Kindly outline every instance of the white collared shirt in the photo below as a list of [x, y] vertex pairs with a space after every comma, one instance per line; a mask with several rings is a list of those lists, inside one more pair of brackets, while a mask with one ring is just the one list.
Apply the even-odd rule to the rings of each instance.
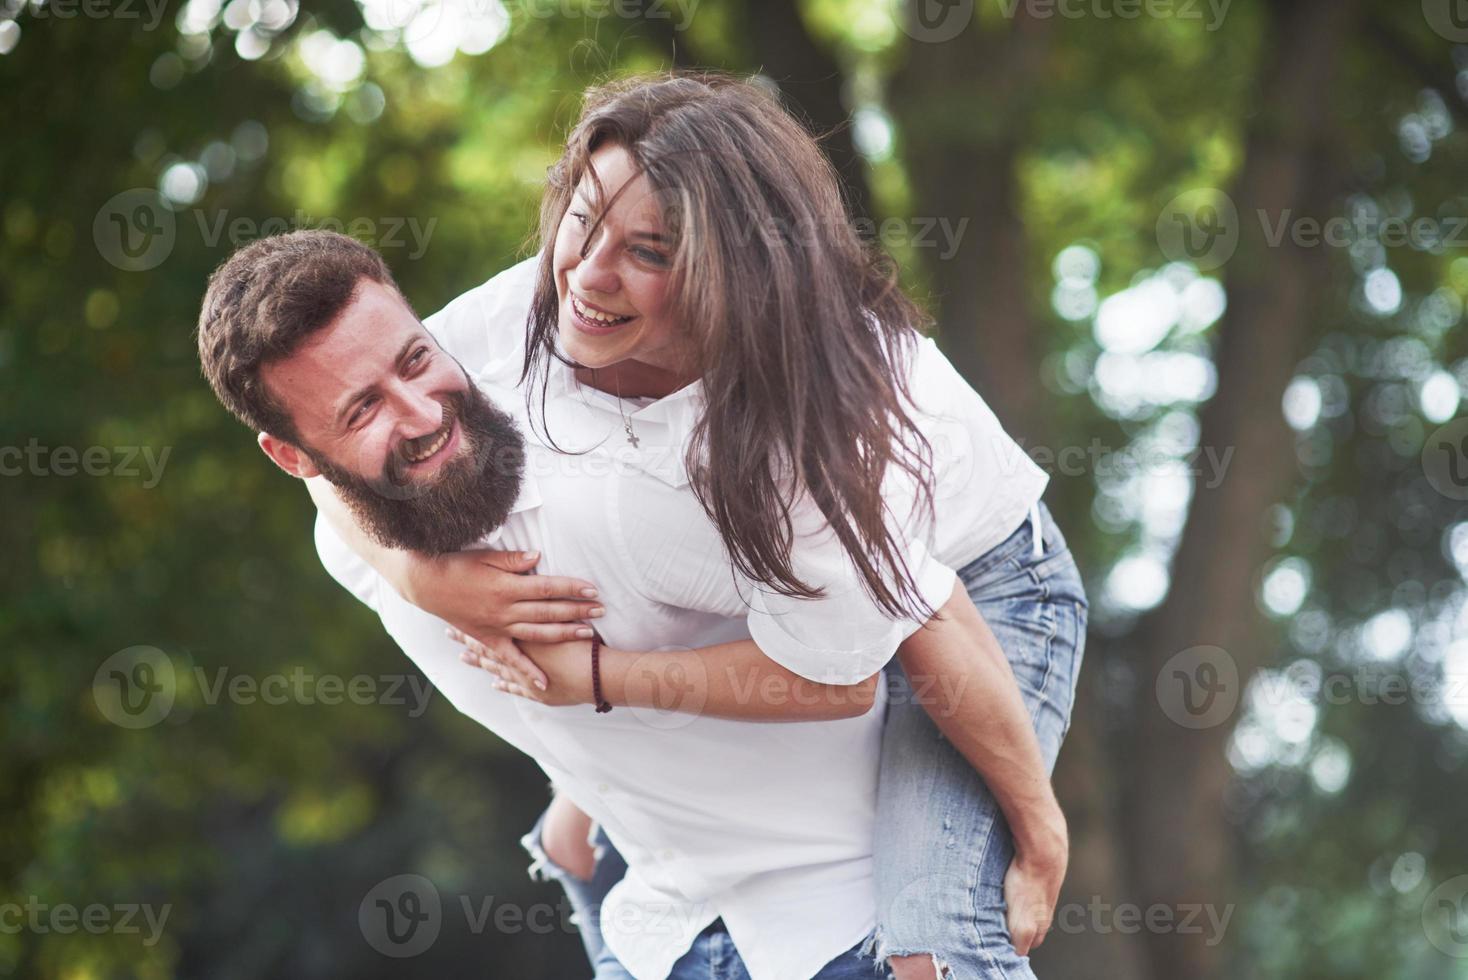
[[[652, 670], [668, 697], [665, 711], [623, 707], [602, 715], [589, 706], [549, 708], [496, 691], [487, 672], [463, 664], [441, 621], [406, 602], [318, 518], [315, 540], [323, 563], [337, 580], [379, 613], [387, 630], [451, 704], [534, 758], [562, 792], [602, 825], [630, 868], [602, 905], [602, 934], [619, 961], [639, 980], [662, 980], [704, 927], [721, 916], [753, 980], [803, 980], [866, 937], [876, 925], [872, 863], [875, 802], [885, 683], [872, 710], [856, 718], [830, 722], [774, 723], [737, 722], [700, 716], [696, 709], [707, 692], [707, 675], [668, 675], [656, 661], [631, 665], [631, 678]], [[506, 523], [483, 542], [489, 548], [542, 551], [541, 572], [586, 577], [597, 584], [607, 612], [596, 624], [610, 647], [650, 651], [710, 645], [749, 637], [743, 617], [677, 607], [660, 600], [647, 570], [720, 551], [720, 539], [691, 494], [602, 454], [564, 457], [529, 439], [522, 490]], [[623, 518], [630, 500], [665, 518], [629, 537]], [[738, 611], [742, 597], [728, 574], [717, 604]], [[513, 411], [516, 393], [485, 384], [491, 400]]]
[[[407, 604], [319, 521], [317, 546], [331, 574], [380, 613], [388, 630], [453, 704], [535, 758], [566, 795], [603, 825], [630, 867], [603, 907], [603, 934], [613, 952], [638, 980], [662, 980], [705, 925], [722, 917], [754, 980], [801, 980], [864, 938], [874, 926], [871, 855], [882, 702], [860, 718], [824, 723], [764, 724], [706, 718], [694, 713], [622, 709], [598, 716], [590, 706], [549, 709], [496, 692], [487, 674], [462, 664], [440, 621]], [[598, 584], [607, 612], [597, 625], [610, 646], [634, 650], [698, 647], [753, 636], [766, 654], [797, 674], [826, 683], [855, 683], [877, 672], [918, 624], [891, 620], [878, 610], [817, 512], [796, 506], [795, 572], [828, 593], [819, 600], [794, 600], [742, 579], [732, 569], [721, 540], [689, 488], [683, 450], [703, 403], [699, 383], [640, 408], [576, 383], [568, 368], [552, 363], [543, 425], [526, 426], [524, 393], [515, 389], [523, 362], [524, 326], [536, 269], [532, 258], [464, 295], [426, 322], [441, 344], [472, 372], [495, 402], [519, 417], [528, 437], [527, 477], [510, 520], [485, 542], [490, 547], [542, 551], [542, 573], [581, 576]], [[908, 524], [908, 561], [924, 599], [936, 609], [948, 599], [958, 568], [1009, 536], [1037, 501], [1047, 481], [930, 342], [921, 342], [910, 381], [937, 467], [935, 527]], [[697, 699], [701, 678], [662, 677], [666, 688]], [[894, 513], [906, 513], [902, 487], [888, 494]], [[533, 434], [543, 430], [570, 454], [553, 452]]]
[[[913, 488], [899, 476], [890, 478], [884, 498], [903, 524], [907, 564], [923, 600], [936, 610], [952, 595], [957, 570], [1005, 540], [1034, 510], [1050, 479], [1005, 432], [992, 411], [929, 338], [917, 342], [907, 375], [914, 419], [933, 449], [935, 518], [930, 524], [915, 512]], [[794, 672], [821, 683], [854, 684], [880, 670], [921, 622], [892, 619], [876, 605], [858, 572], [814, 504], [803, 498], [791, 507], [795, 536], [790, 561], [797, 577], [826, 591], [822, 599], [793, 599], [755, 582], [739, 581], [740, 604], [724, 606], [729, 567], [724, 550], [689, 556], [690, 562], [657, 561], [653, 570], [655, 591], [690, 609], [714, 608], [747, 619], [749, 632], [767, 656]], [[704, 406], [701, 381], [641, 408], [577, 382], [571, 369], [553, 359], [548, 367], [543, 428], [562, 449], [605, 453], [621, 462], [606, 481], [606, 491], [626, 498], [620, 517], [636, 536], [663, 518], [655, 507], [641, 506], [623, 477], [642, 471], [692, 496], [684, 460], [689, 436]], [[523, 368], [525, 329], [539, 258], [521, 262], [457, 299], [426, 323], [446, 350], [492, 385], [514, 389]], [[532, 380], [533, 411], [540, 412], [540, 384]], [[638, 439], [633, 447], [625, 427]]]

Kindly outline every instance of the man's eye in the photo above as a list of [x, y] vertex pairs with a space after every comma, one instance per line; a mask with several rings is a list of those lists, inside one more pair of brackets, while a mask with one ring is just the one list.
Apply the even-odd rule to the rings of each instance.
[[413, 367], [425, 362], [431, 354], [427, 346], [422, 346], [412, 353], [406, 363], [406, 366]]
[[355, 425], [365, 417], [370, 407], [375, 404], [376, 400], [375, 396], [364, 399], [353, 412], [349, 419], [349, 424]]

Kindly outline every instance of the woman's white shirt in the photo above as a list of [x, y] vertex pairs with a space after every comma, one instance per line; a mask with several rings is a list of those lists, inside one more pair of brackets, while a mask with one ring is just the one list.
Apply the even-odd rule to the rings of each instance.
[[[907, 369], [915, 422], [931, 446], [935, 477], [932, 521], [915, 505], [916, 491], [902, 475], [890, 475], [884, 493], [894, 529], [900, 528], [908, 568], [924, 602], [935, 611], [951, 597], [958, 570], [1006, 539], [1030, 515], [1049, 478], [1005, 431], [992, 411], [928, 337], [917, 341]], [[855, 684], [881, 669], [921, 622], [890, 617], [876, 602], [823, 515], [807, 496], [793, 502], [791, 563], [797, 577], [825, 593], [817, 599], [792, 598], [736, 573], [724, 549], [696, 548], [637, 558], [655, 594], [679, 596], [692, 609], [716, 608], [725, 615], [746, 617], [750, 634], [767, 656], [799, 675], [824, 683]], [[606, 492], [620, 495], [616, 510], [626, 540], [634, 542], [667, 515], [646, 495], [619, 493], [621, 477], [636, 469], [692, 495], [684, 459], [689, 438], [704, 405], [701, 381], [644, 406], [580, 384], [569, 367], [552, 358], [547, 373], [541, 436], [569, 453], [600, 458], [607, 465]], [[472, 373], [499, 387], [517, 388], [523, 364], [525, 328], [540, 258], [518, 264], [457, 299], [426, 323], [442, 345]], [[542, 410], [538, 378], [528, 383], [532, 419]], [[731, 574], [741, 600], [738, 608], [727, 608]]]

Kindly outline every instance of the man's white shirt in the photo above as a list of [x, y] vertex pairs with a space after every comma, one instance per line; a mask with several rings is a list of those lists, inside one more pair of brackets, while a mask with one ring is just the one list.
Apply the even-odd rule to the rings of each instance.
[[[408, 604], [318, 519], [317, 548], [329, 572], [380, 615], [387, 630], [452, 704], [536, 760], [562, 791], [601, 824], [630, 867], [603, 907], [602, 928], [607, 945], [637, 980], [662, 980], [704, 927], [721, 916], [753, 980], [803, 980], [868, 935], [875, 925], [872, 867], [875, 799], [885, 685], [870, 713], [835, 722], [761, 723], [719, 720], [696, 713], [706, 678], [671, 676], [653, 657], [632, 667], [632, 683], [646, 670], [667, 695], [666, 711], [624, 708], [598, 715], [591, 706], [549, 708], [496, 691], [488, 673], [462, 663], [440, 620]], [[552, 363], [543, 418], [530, 425], [518, 379], [536, 260], [532, 258], [464, 295], [425, 323], [447, 351], [456, 356], [496, 404], [516, 416], [527, 439], [526, 478], [509, 520], [483, 542], [485, 547], [541, 551], [541, 573], [582, 577], [597, 584], [607, 614], [595, 624], [610, 647], [645, 651], [700, 647], [753, 636], [767, 656], [804, 677], [827, 683], [854, 683], [878, 672], [918, 623], [892, 621], [877, 609], [819, 515], [810, 506], [796, 508], [796, 573], [827, 588], [821, 600], [794, 600], [743, 579], [732, 569], [720, 537], [689, 488], [682, 452], [702, 402], [697, 383], [640, 409], [578, 384], [564, 366]], [[1033, 508], [1048, 479], [1007, 436], [982, 401], [931, 344], [921, 342], [910, 381], [937, 464], [937, 521], [911, 520], [908, 559], [924, 599], [935, 609], [947, 601], [959, 568], [1006, 538]], [[895, 514], [906, 512], [901, 487], [888, 494]]]

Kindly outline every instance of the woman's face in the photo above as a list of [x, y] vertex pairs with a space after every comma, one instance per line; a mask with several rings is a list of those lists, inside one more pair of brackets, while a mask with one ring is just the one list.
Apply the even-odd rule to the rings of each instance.
[[673, 244], [666, 239], [659, 202], [627, 151], [610, 143], [596, 150], [589, 159], [607, 199], [616, 203], [603, 217], [590, 244], [586, 241], [602, 202], [590, 173], [583, 177], [557, 230], [552, 254], [559, 304], [558, 330], [562, 348], [575, 362], [598, 369], [630, 359], [681, 375], [689, 367], [687, 335], [665, 312]]

